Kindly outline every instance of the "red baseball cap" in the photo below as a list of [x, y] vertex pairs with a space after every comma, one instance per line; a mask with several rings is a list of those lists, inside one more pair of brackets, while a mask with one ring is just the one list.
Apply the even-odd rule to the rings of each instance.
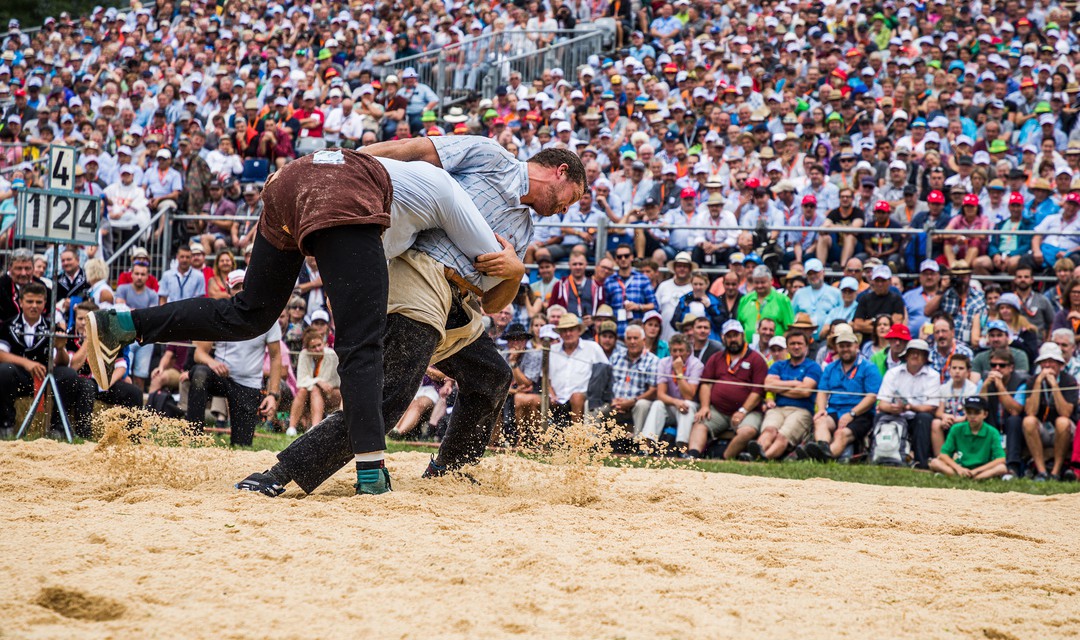
[[976, 206], [980, 205], [978, 196], [972, 193], [968, 193], [970, 194], [965, 195], [962, 202], [962, 206]]
[[803, 197], [802, 201], [801, 201], [803, 205], [815, 205], [816, 207], [817, 202], [817, 198], [812, 194], [808, 194]]
[[885, 337], [887, 339], [898, 339], [910, 341], [912, 337], [909, 329], [906, 325], [900, 324], [893, 324], [889, 331]]
[[1024, 199], [1022, 193], [1015, 191], [1010, 194], [1008, 202], [1009, 205], [1015, 204], [1024, 205]]
[[1023, 87], [1032, 87], [1036, 85], [1035, 80], [1029, 77], [1021, 79], [1020, 86]]
[[666, 73], [673, 73], [678, 71], [678, 66], [674, 63], [668, 63], [664, 65], [663, 70]]
[[761, 186], [760, 180], [756, 178], [750, 178], [745, 181], [744, 186], [750, 189], [755, 189]]
[[933, 204], [933, 203], [944, 204], [945, 200], [944, 196], [942, 192], [938, 190], [934, 190], [929, 193], [927, 198], [927, 202]]
[[1076, 204], [1080, 204], [1080, 193], [1075, 192], [1071, 192], [1066, 196], [1065, 201]]
[[889, 202], [884, 200], [880, 200], [875, 203], [873, 210], [875, 211], [879, 211], [891, 212], [891, 206]]
[[690, 188], [683, 188], [680, 193], [680, 198], [696, 198], [697, 193], [694, 189]]

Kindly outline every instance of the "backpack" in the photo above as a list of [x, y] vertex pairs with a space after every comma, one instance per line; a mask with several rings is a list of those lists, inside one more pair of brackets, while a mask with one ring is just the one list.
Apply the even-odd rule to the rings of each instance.
[[906, 421], [901, 417], [885, 415], [877, 421], [871, 434], [870, 463], [888, 466], [905, 466], [909, 450], [907, 427]]
[[180, 409], [173, 397], [170, 393], [164, 390], [159, 390], [148, 396], [146, 408], [156, 412], [169, 418], [184, 418], [185, 414]]

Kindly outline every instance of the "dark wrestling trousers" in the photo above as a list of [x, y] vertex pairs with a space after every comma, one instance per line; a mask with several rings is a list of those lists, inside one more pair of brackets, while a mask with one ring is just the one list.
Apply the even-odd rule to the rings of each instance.
[[[453, 469], [475, 462], [482, 456], [507, 396], [512, 376], [509, 366], [498, 352], [494, 343], [486, 333], [455, 354], [433, 365], [459, 383], [459, 391], [446, 434], [439, 449], [437, 464]], [[385, 381], [382, 409], [387, 431], [395, 425], [412, 400], [438, 344], [439, 335], [435, 328], [397, 314], [388, 315], [384, 343], [384, 371]], [[282, 465], [304, 492], [311, 493], [322, 483], [353, 459], [353, 454], [348, 447], [347, 433], [341, 412], [334, 412], [276, 456]]]
[[[382, 411], [383, 366], [382, 342], [386, 321], [388, 275], [381, 237], [383, 227], [376, 225], [351, 225], [315, 231], [305, 241], [306, 247], [317, 260], [327, 296], [334, 306], [336, 336], [334, 348], [338, 356], [344, 414], [351, 450], [357, 454], [385, 450]], [[131, 312], [139, 341], [145, 343], [180, 341], [239, 341], [254, 338], [267, 331], [278, 318], [292, 293], [304, 257], [299, 251], [281, 251], [257, 233], [250, 265], [246, 271], [244, 290], [232, 298], [222, 299], [196, 298]]]
[[191, 369], [186, 419], [196, 427], [200, 434], [203, 430], [206, 407], [211, 395], [226, 398], [229, 411], [230, 433], [230, 444], [236, 446], [250, 446], [253, 441], [254, 432], [259, 419], [259, 408], [263, 397], [260, 389], [243, 386], [228, 378], [217, 375], [208, 366], [200, 364]]

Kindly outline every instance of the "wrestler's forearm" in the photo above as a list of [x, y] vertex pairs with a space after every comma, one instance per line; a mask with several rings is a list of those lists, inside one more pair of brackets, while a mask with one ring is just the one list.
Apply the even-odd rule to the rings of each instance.
[[382, 142], [362, 147], [359, 151], [376, 156], [405, 162], [414, 161], [423, 161], [442, 168], [441, 161], [433, 143], [427, 138], [413, 138], [404, 140]]
[[484, 312], [491, 314], [499, 312], [512, 302], [516, 296], [518, 292], [520, 284], [520, 280], [504, 280], [494, 287], [485, 292], [481, 301]]

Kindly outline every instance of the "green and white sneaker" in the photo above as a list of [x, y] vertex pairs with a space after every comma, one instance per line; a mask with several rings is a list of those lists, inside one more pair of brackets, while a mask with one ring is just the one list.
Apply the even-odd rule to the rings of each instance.
[[357, 481], [354, 486], [356, 490], [357, 495], [363, 494], [376, 495], [392, 491], [391, 480], [387, 469], [383, 468], [371, 469], [357, 470]]
[[102, 389], [107, 390], [111, 385], [111, 379], [116, 359], [124, 347], [135, 341], [135, 331], [126, 329], [122, 327], [116, 311], [110, 309], [96, 311], [88, 315], [87, 339], [88, 349], [87, 360], [94, 378]]

